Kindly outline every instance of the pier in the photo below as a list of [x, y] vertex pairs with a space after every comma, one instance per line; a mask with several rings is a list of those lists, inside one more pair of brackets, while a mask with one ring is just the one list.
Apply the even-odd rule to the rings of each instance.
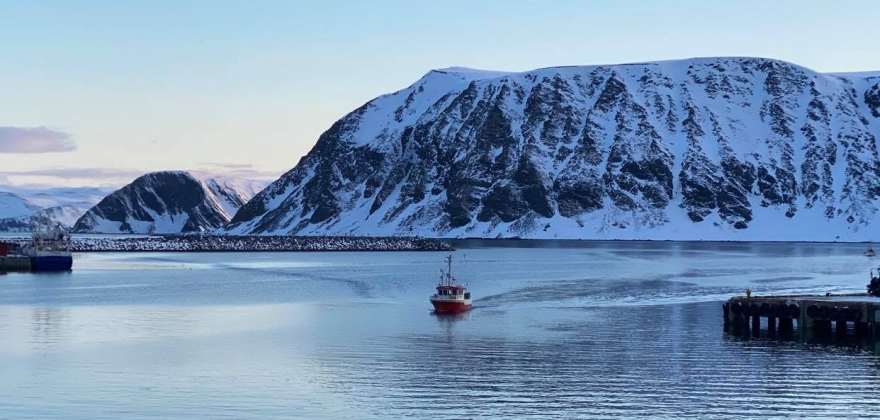
[[880, 336], [880, 298], [862, 294], [827, 295], [751, 296], [748, 292], [746, 296], [733, 297], [722, 305], [725, 330], [730, 334], [739, 336], [760, 335], [763, 329], [772, 335], [798, 335], [802, 338], [819, 335], [833, 335], [839, 337], [854, 336], [858, 338], [867, 338], [873, 341]]
[[0, 272], [21, 271], [31, 271], [31, 262], [29, 257], [23, 256], [17, 256], [5, 255], [0, 257]]
[[[4, 242], [0, 242], [0, 272], [23, 271], [31, 271], [31, 262], [29, 256], [10, 254], [10, 245]], [[17, 247], [12, 247], [13, 249], [17, 249]]]

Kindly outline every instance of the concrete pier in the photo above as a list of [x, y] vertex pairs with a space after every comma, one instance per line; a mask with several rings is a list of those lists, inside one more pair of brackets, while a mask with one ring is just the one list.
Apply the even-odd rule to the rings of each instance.
[[30, 258], [23, 256], [8, 255], [4, 256], [0, 256], [0, 272], [19, 271], [30, 271], [31, 265]]
[[770, 335], [798, 335], [802, 338], [817, 335], [834, 335], [840, 337], [852, 336], [870, 339], [873, 343], [880, 335], [880, 298], [862, 294], [841, 295], [741, 296], [733, 297], [722, 305], [725, 330], [730, 334], [740, 336], [759, 336], [764, 329]]

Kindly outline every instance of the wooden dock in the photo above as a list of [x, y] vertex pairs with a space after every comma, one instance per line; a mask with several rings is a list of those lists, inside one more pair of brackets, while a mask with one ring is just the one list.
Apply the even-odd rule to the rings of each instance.
[[31, 271], [31, 264], [30, 259], [26, 256], [8, 255], [0, 256], [0, 272], [19, 271]]
[[730, 299], [722, 305], [725, 331], [738, 336], [759, 335], [763, 328], [770, 334], [801, 334], [799, 335], [831, 334], [842, 336], [852, 335], [873, 340], [880, 337], [880, 298], [862, 294], [830, 295], [823, 296], [809, 295], [774, 296], [738, 296]]

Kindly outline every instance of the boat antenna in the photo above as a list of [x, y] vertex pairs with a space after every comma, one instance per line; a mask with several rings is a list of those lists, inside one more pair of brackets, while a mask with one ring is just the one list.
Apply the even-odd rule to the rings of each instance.
[[447, 277], [448, 285], [452, 286], [452, 278], [451, 267], [452, 257], [452, 253], [451, 251], [447, 257], [448, 268], [447, 269]]

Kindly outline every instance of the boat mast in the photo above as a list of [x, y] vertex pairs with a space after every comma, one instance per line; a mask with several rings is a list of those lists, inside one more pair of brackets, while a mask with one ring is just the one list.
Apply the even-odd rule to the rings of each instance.
[[451, 265], [452, 259], [452, 255], [451, 253], [446, 257], [447, 263], [448, 261], [447, 276], [447, 281], [449, 286], [453, 285], [452, 284]]

